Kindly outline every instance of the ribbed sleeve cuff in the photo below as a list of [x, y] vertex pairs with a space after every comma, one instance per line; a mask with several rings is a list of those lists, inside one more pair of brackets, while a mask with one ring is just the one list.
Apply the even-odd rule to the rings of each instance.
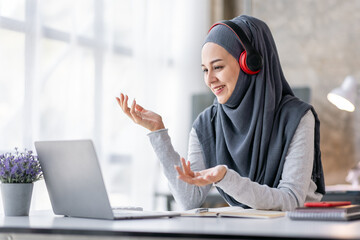
[[168, 129], [159, 129], [161, 130], [154, 131], [147, 134], [147, 135], [149, 138], [151, 144], [155, 152], [162, 151], [164, 151], [164, 147], [169, 145], [167, 144], [171, 143], [171, 141], [170, 137], [168, 134]]
[[229, 189], [233, 187], [234, 179], [233, 179], [236, 174], [237, 176], [237, 174], [234, 170], [230, 169], [227, 168], [227, 171], [223, 179], [213, 185], [217, 186], [215, 187], [219, 187], [224, 190], [225, 189]]

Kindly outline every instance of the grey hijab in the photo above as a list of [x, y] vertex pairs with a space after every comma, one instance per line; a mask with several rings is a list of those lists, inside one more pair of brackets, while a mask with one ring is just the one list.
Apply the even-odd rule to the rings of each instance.
[[[317, 185], [317, 192], [325, 194], [324, 178], [321, 161], [320, 144], [320, 122], [313, 107], [295, 97], [283, 74], [274, 40], [268, 26], [260, 20], [253, 17], [243, 15], [230, 20], [242, 28], [255, 48], [263, 56], [263, 68], [257, 75], [248, 75], [241, 71], [233, 93], [225, 104], [220, 104], [215, 100], [213, 105], [202, 112], [195, 121], [193, 125], [203, 149], [206, 167], [209, 168], [221, 164], [227, 165], [229, 169], [233, 169], [241, 175], [261, 184], [265, 184], [271, 187], [277, 187], [281, 178], [286, 155], [291, 141], [301, 119], [307, 111], [311, 110], [315, 118], [314, 165], [313, 163], [312, 179]], [[244, 49], [232, 31], [223, 25], [217, 25], [209, 33], [204, 43], [213, 42], [225, 48], [235, 59], [239, 59], [240, 54]], [[225, 200], [232, 205], [243, 205], [218, 188], [218, 190]]]

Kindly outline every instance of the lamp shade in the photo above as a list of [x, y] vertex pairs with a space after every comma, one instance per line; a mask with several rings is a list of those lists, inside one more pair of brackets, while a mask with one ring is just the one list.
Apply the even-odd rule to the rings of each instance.
[[347, 76], [340, 87], [333, 89], [329, 94], [328, 92], [327, 98], [330, 102], [340, 109], [343, 110], [347, 111], [352, 112], [355, 110], [355, 105], [357, 94], [357, 84], [355, 80], [352, 76]]

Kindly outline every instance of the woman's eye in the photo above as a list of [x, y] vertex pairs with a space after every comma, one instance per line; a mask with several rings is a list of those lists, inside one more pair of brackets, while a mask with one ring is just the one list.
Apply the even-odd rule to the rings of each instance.
[[202, 69], [203, 73], [207, 73], [208, 71], [208, 69]]
[[223, 68], [223, 66], [216, 66], [215, 65], [214, 70], [219, 70]]

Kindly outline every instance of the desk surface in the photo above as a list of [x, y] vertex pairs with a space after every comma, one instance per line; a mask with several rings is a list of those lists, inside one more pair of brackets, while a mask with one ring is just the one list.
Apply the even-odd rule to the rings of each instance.
[[118, 221], [75, 218], [71, 218], [53, 215], [48, 212], [38, 212], [27, 217], [8, 217], [0, 216], [0, 234], [13, 233], [24, 234], [28, 233], [43, 234], [82, 235], [109, 236], [145, 238], [150, 237], [173, 237], [206, 238], [216, 238], [220, 239], [235, 238], [257, 239], [263, 237], [277, 239], [286, 238], [301, 239], [299, 238], [322, 239], [360, 239], [360, 221], [342, 222], [298, 221], [291, 220], [286, 217], [274, 219], [255, 219], [200, 217], [184, 217], [153, 219], [131, 220], [116, 220]]

